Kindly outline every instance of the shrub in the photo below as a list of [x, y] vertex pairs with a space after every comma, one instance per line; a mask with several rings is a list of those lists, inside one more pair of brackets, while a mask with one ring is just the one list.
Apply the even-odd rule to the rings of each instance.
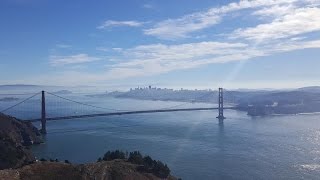
[[126, 159], [125, 154], [124, 152], [117, 150], [115, 151], [109, 151], [106, 153], [105, 154], [103, 158], [104, 161], [110, 161], [116, 159]]
[[163, 163], [160, 161], [153, 160], [150, 156], [145, 156], [143, 157], [141, 153], [138, 151], [130, 152], [128, 157], [128, 152], [125, 153], [121, 151], [117, 150], [115, 151], [110, 151], [106, 152], [103, 158], [99, 158], [96, 162], [106, 161], [110, 161], [116, 159], [126, 159], [127, 156], [128, 158], [128, 162], [139, 165], [141, 165], [137, 167], [139, 172], [140, 171], [145, 172], [152, 173], [158, 177], [161, 178], [167, 178], [170, 173], [170, 170], [167, 165]]
[[168, 168], [166, 164], [164, 164], [160, 161], [156, 161], [158, 162], [156, 163], [154, 168], [153, 169], [153, 173], [157, 176], [161, 178], [167, 178], [170, 173], [170, 169]]
[[138, 151], [133, 151], [135, 152], [130, 152], [129, 155], [128, 161], [135, 164], [143, 165], [143, 158], [140, 152]]
[[144, 165], [149, 168], [154, 168], [155, 164], [156, 160], [155, 162], [150, 156], [145, 156], [143, 159]]
[[139, 151], [134, 151], [129, 154], [129, 158], [128, 161], [135, 164], [142, 165], [144, 166], [138, 168], [143, 171], [151, 172], [157, 176], [161, 178], [167, 178], [170, 173], [170, 169], [168, 168], [166, 164], [164, 164], [160, 161], [156, 161], [154, 160], [149, 156], [147, 156], [143, 157]]

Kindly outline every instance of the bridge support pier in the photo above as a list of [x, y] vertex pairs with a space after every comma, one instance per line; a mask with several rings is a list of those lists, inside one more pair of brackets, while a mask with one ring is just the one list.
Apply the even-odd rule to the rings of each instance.
[[224, 109], [223, 104], [223, 88], [219, 88], [219, 95], [218, 99], [219, 107], [218, 109], [219, 113], [217, 117], [219, 120], [219, 121], [223, 121], [225, 118], [223, 113]]
[[41, 128], [40, 132], [43, 134], [47, 134], [46, 127], [46, 113], [45, 98], [45, 91], [42, 91], [41, 106]]

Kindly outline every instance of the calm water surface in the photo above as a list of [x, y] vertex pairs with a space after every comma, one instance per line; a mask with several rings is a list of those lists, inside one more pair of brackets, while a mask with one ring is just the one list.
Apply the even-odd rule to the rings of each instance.
[[[215, 118], [218, 112], [210, 111], [178, 112], [115, 116], [48, 122], [48, 133], [46, 137], [46, 143], [32, 148], [37, 158], [57, 158], [61, 160], [67, 159], [75, 163], [82, 163], [95, 161], [108, 150], [120, 149], [126, 151], [138, 150], [168, 164], [174, 175], [183, 179], [319, 179], [320, 175], [320, 115], [275, 116], [269, 117], [251, 118], [243, 112], [229, 110], [224, 112], [227, 118], [222, 124]], [[145, 109], [160, 108], [180, 104], [176, 102], [142, 101], [136, 100], [105, 98], [96, 98], [80, 97], [82, 101], [106, 107], [124, 109]], [[58, 102], [50, 103], [48, 99], [48, 115], [78, 113], [78, 107], [65, 104], [54, 107]], [[30, 104], [26, 104], [26, 109], [18, 115], [23, 116], [34, 116], [38, 113], [31, 113], [35, 108]], [[190, 104], [189, 107], [197, 107], [212, 106], [207, 104]], [[32, 103], [37, 104], [38, 99]], [[82, 110], [92, 112], [93, 110]], [[58, 111], [53, 111], [58, 108]]]

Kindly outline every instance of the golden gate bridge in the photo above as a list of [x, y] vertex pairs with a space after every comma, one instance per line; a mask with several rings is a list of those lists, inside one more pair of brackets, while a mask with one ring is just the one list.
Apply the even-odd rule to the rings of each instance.
[[[28, 97], [21, 101], [8, 107], [3, 109], [0, 113], [6, 114], [9, 111], [15, 108], [19, 107], [19, 105], [23, 104], [40, 95], [41, 97], [39, 101], [38, 101], [41, 105], [40, 112], [41, 118], [30, 118], [24, 119], [24, 121], [35, 122], [41, 122], [41, 128], [40, 132], [46, 135], [47, 131], [47, 121], [54, 121], [72, 119], [88, 118], [95, 117], [110, 116], [121, 115], [136, 114], [157, 113], [166, 112], [189, 111], [197, 111], [214, 110], [218, 110], [218, 114], [217, 118], [222, 122], [225, 118], [224, 113], [224, 109], [237, 109], [231, 106], [225, 107], [224, 106], [223, 88], [219, 88], [218, 93], [218, 107], [208, 107], [186, 108], [177, 108], [180, 106], [191, 103], [193, 102], [186, 102], [182, 104], [176, 105], [169, 107], [156, 109], [142, 110], [122, 110], [103, 107], [82, 102], [73, 100], [69, 98], [58, 95], [54, 93], [43, 91], [33, 94], [29, 97]], [[72, 103], [84, 106], [102, 110], [110, 110], [113, 112], [101, 112], [97, 113], [87, 112], [86, 114], [72, 115], [67, 115], [69, 114], [58, 116], [56, 115], [57, 113], [53, 116], [48, 116], [46, 111], [47, 107], [46, 94], [56, 98]], [[203, 95], [205, 96], [197, 97], [200, 99], [213, 94], [209, 92], [210, 93]], [[22, 95], [27, 95], [25, 94], [19, 94]], [[18, 93], [14, 95], [19, 95]]]

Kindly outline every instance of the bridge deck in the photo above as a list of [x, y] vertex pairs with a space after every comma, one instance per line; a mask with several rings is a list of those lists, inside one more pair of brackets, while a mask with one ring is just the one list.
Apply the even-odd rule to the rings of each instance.
[[[86, 115], [82, 115], [66, 116], [50, 118], [46, 118], [47, 121], [63, 120], [70, 119], [87, 118], [91, 117], [110, 116], [118, 115], [135, 114], [156, 113], [163, 112], [167, 112], [186, 111], [195, 111], [212, 110], [216, 110], [220, 108], [216, 107], [213, 107], [215, 108], [192, 108], [174, 109], [166, 109], [150, 110], [132, 111], [113, 112], [109, 113], [90, 114]], [[25, 121], [35, 122], [40, 121], [41, 121], [41, 119], [32, 119], [28, 120]], [[235, 109], [235, 107], [224, 107], [224, 109]]]

